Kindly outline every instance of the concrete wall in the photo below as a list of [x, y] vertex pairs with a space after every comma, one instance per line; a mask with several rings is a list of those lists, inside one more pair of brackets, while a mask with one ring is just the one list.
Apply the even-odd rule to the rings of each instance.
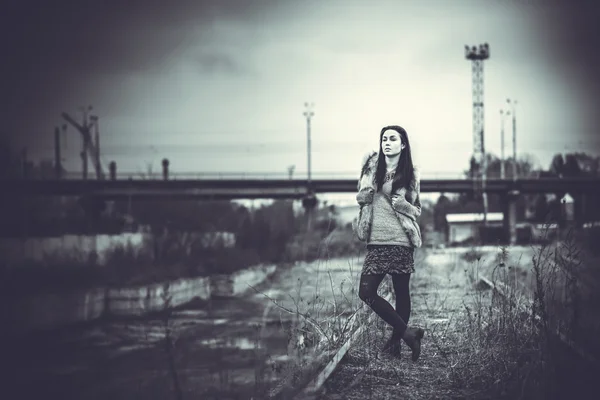
[[185, 304], [195, 299], [208, 300], [212, 297], [235, 297], [244, 295], [252, 286], [259, 285], [275, 272], [276, 265], [252, 267], [232, 274], [186, 279], [127, 288], [100, 288], [63, 293], [45, 293], [34, 296], [14, 299], [8, 308], [6, 323], [9, 333], [16, 334], [39, 329], [54, 329], [82, 322], [95, 320], [101, 316], [140, 316], [152, 312], [163, 310], [165, 306], [165, 291], [170, 298], [170, 306], [175, 307]]
[[144, 233], [123, 233], [119, 235], [66, 235], [58, 237], [38, 238], [0, 238], [0, 253], [9, 266], [17, 264], [28, 260], [41, 261], [49, 257], [54, 257], [58, 258], [65, 257], [82, 261], [86, 261], [92, 253], [97, 253], [99, 264], [104, 264], [108, 253], [118, 247], [130, 245], [135, 249], [141, 249], [145, 239], [150, 234]]
[[[9, 265], [19, 265], [27, 261], [42, 261], [49, 258], [58, 259], [62, 258], [86, 262], [93, 254], [98, 257], [96, 262], [101, 265], [106, 264], [108, 254], [119, 246], [124, 247], [130, 246], [135, 250], [142, 250], [145, 240], [152, 237], [149, 232], [136, 232], [134, 233], [124, 233], [117, 235], [65, 235], [57, 237], [31, 238], [0, 238], [0, 254], [5, 262]], [[213, 247], [222, 245], [226, 247], [235, 247], [236, 239], [235, 234], [230, 232], [208, 232], [199, 234], [198, 238], [205, 247]]]

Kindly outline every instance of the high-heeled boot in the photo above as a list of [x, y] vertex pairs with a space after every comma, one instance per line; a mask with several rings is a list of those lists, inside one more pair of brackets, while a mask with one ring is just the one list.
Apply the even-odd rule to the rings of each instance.
[[417, 361], [420, 355], [421, 347], [421, 340], [424, 336], [424, 329], [420, 328], [407, 327], [407, 328], [403, 336], [404, 341], [409, 347], [412, 351], [412, 360]]

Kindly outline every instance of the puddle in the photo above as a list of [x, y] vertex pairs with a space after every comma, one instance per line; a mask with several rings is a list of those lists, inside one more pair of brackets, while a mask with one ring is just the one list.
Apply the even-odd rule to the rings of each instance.
[[177, 318], [183, 317], [202, 318], [206, 318], [208, 314], [208, 312], [204, 310], [196, 309], [191, 309], [187, 310], [181, 310], [175, 311], [172, 315]]
[[217, 319], [213, 320], [206, 320], [201, 322], [203, 323], [215, 325], [221, 325], [225, 324], [230, 320], [226, 319]]
[[239, 338], [217, 339], [208, 339], [200, 340], [196, 341], [196, 344], [213, 348], [236, 348], [242, 350], [255, 349], [263, 347], [260, 342], [252, 341], [244, 337]]

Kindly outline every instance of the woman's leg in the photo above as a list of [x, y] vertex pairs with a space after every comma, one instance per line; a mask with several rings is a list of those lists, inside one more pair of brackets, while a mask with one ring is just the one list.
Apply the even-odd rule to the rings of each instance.
[[409, 320], [411, 312], [411, 301], [409, 287], [409, 283], [411, 274], [392, 274], [392, 280], [395, 293], [396, 301], [396, 311], [405, 322], [407, 325]]
[[385, 274], [378, 274], [376, 275], [361, 275], [359, 291], [359, 298], [372, 308], [375, 313], [383, 319], [383, 320], [394, 328], [394, 336], [400, 339], [404, 334], [407, 327], [406, 323], [396, 311], [391, 304], [377, 294], [378, 288], [385, 276]]
[[[396, 312], [408, 326], [410, 316], [411, 306], [409, 287], [410, 274], [391, 274], [396, 300]], [[383, 351], [388, 352], [397, 357], [401, 357], [401, 334], [398, 330], [394, 329], [393, 333], [383, 347]]]

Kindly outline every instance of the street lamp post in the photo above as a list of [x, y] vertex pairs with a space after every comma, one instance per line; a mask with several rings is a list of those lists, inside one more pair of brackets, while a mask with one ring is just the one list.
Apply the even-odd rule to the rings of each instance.
[[500, 171], [501, 179], [505, 179], [505, 157], [504, 153], [505, 145], [504, 137], [505, 131], [505, 117], [510, 113], [504, 111], [503, 109], [500, 110], [501, 124], [501, 150], [500, 167]]
[[307, 172], [308, 185], [310, 188], [311, 182], [311, 119], [314, 114], [313, 110], [314, 103], [305, 102], [305, 110], [303, 114], [306, 118], [307, 126]]
[[513, 151], [513, 160], [512, 164], [513, 174], [513, 180], [517, 180], [517, 162], [516, 153], [517, 155], [516, 148], [516, 110], [517, 100], [513, 99], [507, 98], [506, 102], [511, 108], [510, 114], [512, 115], [512, 127], [513, 133], [512, 137]]
[[313, 108], [315, 104], [306, 102], [305, 104], [305, 110], [303, 114], [306, 118], [307, 126], [307, 185], [308, 191], [306, 195], [303, 200], [303, 205], [306, 211], [307, 223], [307, 234], [310, 233], [311, 229], [312, 209], [316, 206], [316, 198], [313, 192], [311, 181], [311, 119], [314, 115]]

